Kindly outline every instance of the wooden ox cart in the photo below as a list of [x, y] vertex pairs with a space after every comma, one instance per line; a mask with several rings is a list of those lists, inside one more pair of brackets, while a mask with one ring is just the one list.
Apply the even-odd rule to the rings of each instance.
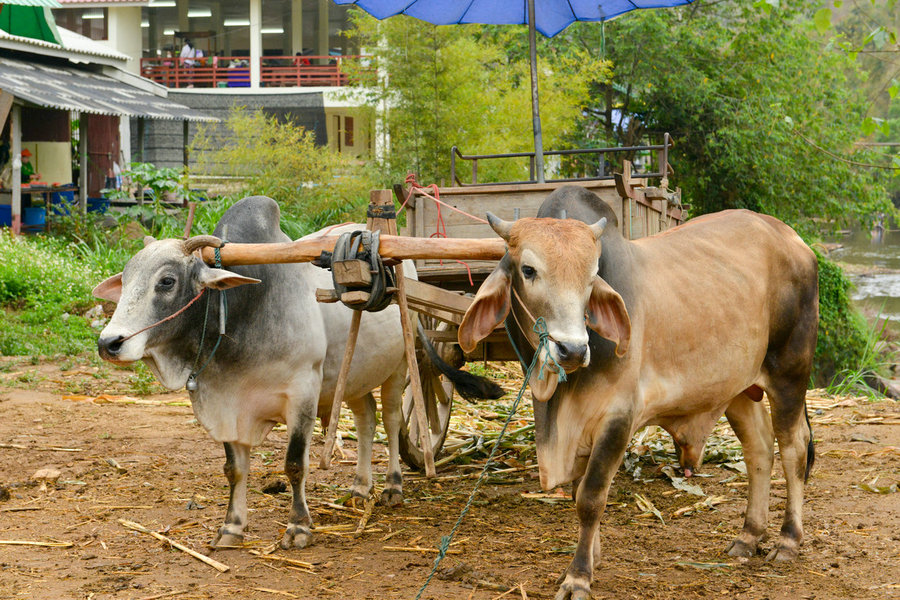
[[[470, 184], [436, 189], [414, 186], [372, 191], [369, 228], [381, 230], [380, 254], [387, 260], [415, 259], [419, 281], [403, 277], [401, 265], [397, 265], [397, 303], [416, 311], [427, 335], [447, 362], [459, 366], [466, 361], [516, 361], [516, 354], [501, 326], [472, 352], [465, 355], [456, 343], [456, 331], [479, 285], [492, 271], [505, 252], [505, 242], [497, 237], [483, 218], [487, 210], [506, 220], [535, 216], [546, 195], [562, 185], [579, 185], [591, 190], [614, 209], [622, 236], [633, 240], [655, 234], [681, 223], [685, 217], [679, 190], [669, 191], [666, 178], [670, 170], [667, 160], [668, 136], [664, 145], [622, 149], [601, 149], [594, 152], [642, 152], [655, 157], [656, 170], [636, 173], [629, 161], [622, 160], [622, 173], [601, 177], [554, 181], [541, 184], [532, 182], [488, 185]], [[422, 359], [423, 348], [414, 346], [415, 335], [405, 323], [411, 384], [403, 405], [405, 426], [400, 444], [401, 456], [409, 466], [434, 474], [433, 456], [440, 454], [448, 429], [454, 394], [453, 385]], [[229, 244], [220, 251], [223, 265], [312, 261], [334, 248], [335, 236], [282, 244]], [[398, 237], [393, 217], [379, 218], [393, 213], [395, 201], [407, 211], [406, 227]], [[335, 412], [327, 437], [323, 465], [327, 465], [337, 417]], [[340, 299], [332, 290], [320, 290], [319, 301], [336, 301]], [[345, 361], [348, 368], [355, 343], [353, 327]], [[206, 248], [203, 257], [213, 263], [213, 249]], [[420, 435], [427, 428], [429, 436]]]

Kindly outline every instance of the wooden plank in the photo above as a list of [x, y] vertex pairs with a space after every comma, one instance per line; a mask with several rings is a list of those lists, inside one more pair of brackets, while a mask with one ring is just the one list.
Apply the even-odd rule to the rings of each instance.
[[412, 279], [405, 277], [405, 283], [407, 299], [412, 309], [434, 316], [440, 315], [441, 320], [458, 325], [471, 304], [473, 299], [454, 292]]
[[348, 291], [341, 294], [340, 299], [342, 303], [354, 305], [357, 304], [363, 304], [369, 301], [371, 295], [369, 292], [361, 291]]
[[334, 303], [339, 302], [340, 298], [336, 290], [330, 289], [325, 289], [317, 288], [315, 294], [316, 300], [321, 303]]
[[614, 183], [611, 179], [607, 180], [575, 181], [571, 182], [551, 182], [542, 184], [534, 183], [487, 185], [440, 187], [441, 196], [447, 195], [470, 194], [505, 194], [510, 192], [529, 191], [537, 191], [545, 194], [549, 193], [563, 185], [575, 185], [587, 188], [605, 188], [614, 187]]

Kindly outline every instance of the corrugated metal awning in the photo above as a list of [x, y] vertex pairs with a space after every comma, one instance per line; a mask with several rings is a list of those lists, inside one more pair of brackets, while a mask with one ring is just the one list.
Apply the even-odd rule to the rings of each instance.
[[219, 119], [201, 114], [188, 107], [106, 76], [73, 67], [54, 66], [0, 57], [0, 89], [29, 102], [45, 107], [86, 113], [173, 120], [214, 121]]

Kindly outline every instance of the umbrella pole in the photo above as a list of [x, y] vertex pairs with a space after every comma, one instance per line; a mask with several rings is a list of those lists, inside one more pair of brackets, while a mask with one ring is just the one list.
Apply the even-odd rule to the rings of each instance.
[[535, 0], [528, 0], [528, 15], [530, 58], [532, 105], [532, 113], [535, 159], [534, 165], [536, 173], [536, 179], [538, 183], [545, 183], [543, 153], [542, 133], [539, 109], [539, 99], [537, 73], [536, 38], [535, 15]]

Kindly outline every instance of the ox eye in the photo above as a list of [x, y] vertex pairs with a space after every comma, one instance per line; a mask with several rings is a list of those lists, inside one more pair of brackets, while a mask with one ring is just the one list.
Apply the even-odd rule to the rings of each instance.
[[166, 290], [170, 289], [174, 286], [176, 281], [174, 277], [168, 276], [163, 276], [159, 281], [157, 285], [158, 289]]
[[534, 279], [536, 275], [536, 270], [532, 267], [528, 265], [522, 265], [521, 270], [522, 274], [525, 279], [530, 280]]

